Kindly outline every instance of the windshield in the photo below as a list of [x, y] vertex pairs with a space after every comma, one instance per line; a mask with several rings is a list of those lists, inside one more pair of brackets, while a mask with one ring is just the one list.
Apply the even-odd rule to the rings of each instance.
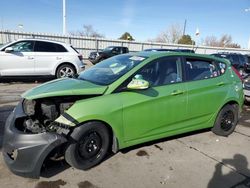
[[115, 56], [111, 58], [107, 59], [92, 67], [84, 71], [80, 74], [78, 78], [80, 79], [89, 81], [96, 84], [103, 85], [108, 85], [112, 83], [118, 79], [136, 66], [140, 63], [146, 59], [146, 57], [131, 55], [125, 54], [127, 55], [123, 55]]
[[7, 42], [9, 43], [1, 44], [0, 43], [0, 48], [4, 47], [11, 43], [12, 42]]
[[109, 46], [111, 47], [108, 47], [102, 50], [105, 51], [110, 51], [115, 47]]

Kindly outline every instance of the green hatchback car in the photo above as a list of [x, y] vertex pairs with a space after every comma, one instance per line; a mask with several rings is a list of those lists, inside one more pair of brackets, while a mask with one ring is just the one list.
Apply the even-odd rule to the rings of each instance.
[[86, 170], [101, 162], [109, 151], [116, 152], [123, 148], [142, 143], [162, 138], [192, 131], [211, 127], [213, 132], [218, 135], [227, 136], [233, 132], [237, 123], [243, 103], [243, 95], [242, 82], [237, 72], [227, 60], [209, 56], [177, 52], [138, 52], [138, 53], [119, 55], [108, 59], [86, 70], [74, 78], [64, 78], [48, 82], [32, 89], [23, 94], [23, 98], [7, 119], [4, 136], [3, 150], [4, 160], [12, 172], [19, 175], [35, 178], [39, 177], [41, 167], [45, 159], [50, 158], [57, 159], [63, 156], [68, 164], [76, 168]]

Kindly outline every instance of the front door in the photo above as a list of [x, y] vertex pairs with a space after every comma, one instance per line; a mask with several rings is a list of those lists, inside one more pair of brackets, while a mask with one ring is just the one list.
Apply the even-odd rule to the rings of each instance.
[[34, 53], [33, 49], [34, 43], [33, 41], [20, 41], [9, 46], [7, 47], [12, 47], [13, 51], [8, 52], [8, 53], [4, 51], [4, 50], [0, 52], [0, 67], [1, 75], [4, 76], [17, 76], [30, 75], [34, 75]]
[[143, 90], [138, 90], [122, 92], [121, 96], [123, 104], [123, 121], [125, 142], [138, 143], [151, 140], [173, 134], [176, 130], [180, 130], [185, 126], [186, 112], [187, 95], [185, 83], [182, 82], [183, 78], [182, 73], [181, 58], [177, 57], [164, 57], [155, 60], [145, 66], [136, 73], [136, 75], [141, 77], [150, 83], [150, 88]]

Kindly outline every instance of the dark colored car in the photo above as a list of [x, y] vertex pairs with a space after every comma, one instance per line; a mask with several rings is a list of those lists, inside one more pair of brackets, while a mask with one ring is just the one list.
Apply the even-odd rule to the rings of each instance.
[[214, 56], [223, 58], [227, 59], [231, 62], [232, 66], [238, 70], [241, 75], [243, 75], [247, 70], [247, 65], [248, 61], [247, 56], [239, 53], [231, 53], [224, 52], [220, 53], [212, 54]]
[[246, 72], [248, 72], [249, 74], [250, 70], [250, 54], [248, 54], [246, 55], [248, 62], [247, 60], [246, 67]]
[[102, 51], [96, 52], [91, 52], [88, 58], [93, 64], [99, 63], [101, 61], [110, 57], [121, 54], [128, 53], [129, 51], [127, 47], [117, 46], [110, 46], [106, 48]]
[[246, 75], [243, 81], [243, 92], [244, 90], [245, 102], [246, 100], [249, 104], [250, 102], [250, 75]]
[[194, 50], [186, 49], [169, 49], [157, 48], [153, 48], [151, 49], [146, 49], [143, 51], [157, 51], [172, 52], [182, 52], [191, 53], [195, 53], [195, 51]]

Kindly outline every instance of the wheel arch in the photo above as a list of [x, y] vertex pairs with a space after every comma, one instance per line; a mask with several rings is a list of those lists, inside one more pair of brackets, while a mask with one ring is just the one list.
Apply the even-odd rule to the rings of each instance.
[[57, 76], [56, 75], [57, 71], [60, 66], [65, 65], [69, 65], [73, 67], [75, 72], [77, 73], [77, 69], [76, 65], [72, 64], [74, 63], [68, 62], [65, 62], [58, 64], [54, 70], [53, 75]]
[[230, 105], [237, 106], [239, 109], [240, 105], [236, 100], [231, 100], [227, 101], [223, 106], [221, 106], [220, 110], [227, 105]]
[[119, 149], [119, 141], [117, 135], [115, 131], [110, 124], [102, 120], [94, 119], [95, 120], [90, 120], [82, 122], [75, 127], [74, 128], [81, 126], [85, 126], [83, 125], [90, 122], [94, 123], [92, 122], [98, 122], [102, 124], [108, 128], [108, 130], [110, 137], [110, 143], [111, 143], [110, 147], [110, 151], [114, 152], [112, 153], [117, 153]]
[[231, 100], [229, 101], [222, 106], [221, 109], [225, 106], [228, 105], [232, 105], [236, 107], [238, 111], [238, 117], [240, 117], [241, 110], [240, 105], [236, 100]]

